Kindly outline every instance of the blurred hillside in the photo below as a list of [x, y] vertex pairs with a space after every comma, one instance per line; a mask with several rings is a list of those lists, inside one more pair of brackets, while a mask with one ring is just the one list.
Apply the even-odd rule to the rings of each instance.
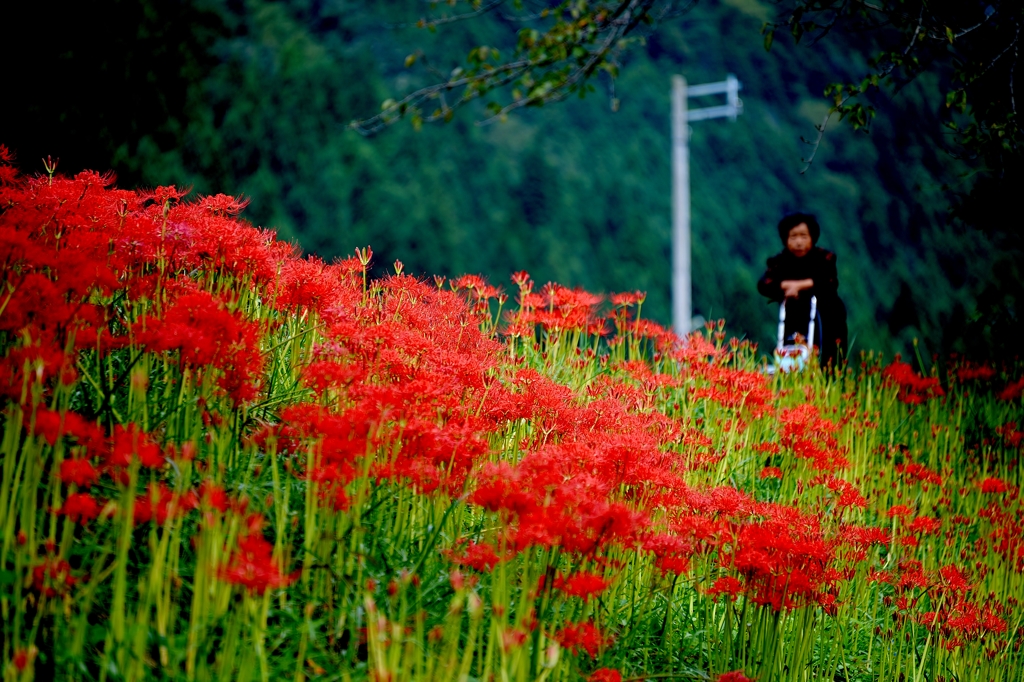
[[[368, 140], [345, 128], [351, 120], [375, 114], [381, 101], [437, 79], [429, 67], [446, 74], [478, 43], [508, 49], [521, 22], [498, 14], [445, 26], [434, 34], [412, 27], [424, 5], [418, 0], [381, 2], [236, 0], [176, 2], [102, 0], [69, 8], [58, 17], [38, 2], [22, 27], [34, 44], [53, 46], [26, 57], [7, 41], [4, 64], [22, 64], [7, 88], [11, 101], [0, 109], [0, 141], [14, 149], [24, 170], [40, 170], [39, 157], [61, 156], [61, 171], [113, 168], [121, 185], [193, 184], [196, 191], [247, 195], [252, 202], [245, 215], [328, 260], [370, 243], [380, 268], [399, 258], [413, 274], [481, 273], [497, 284], [507, 284], [510, 272], [527, 269], [540, 283], [550, 280], [603, 292], [642, 289], [650, 294], [643, 313], [669, 323], [670, 244], [669, 81], [678, 72], [694, 83], [720, 80], [732, 72], [743, 82], [744, 113], [735, 123], [719, 120], [694, 123], [691, 150], [695, 314], [728, 320], [730, 331], [766, 345], [773, 343], [776, 313], [754, 289], [767, 257], [780, 249], [774, 226], [781, 215], [798, 209], [816, 213], [823, 226], [822, 246], [838, 252], [840, 291], [850, 312], [852, 349], [910, 353], [911, 338], [921, 338], [925, 356], [957, 350], [984, 353], [1023, 336], [1014, 309], [1024, 299], [1018, 262], [983, 233], [947, 223], [943, 183], [961, 183], [962, 168], [942, 151], [941, 97], [927, 78], [875, 103], [880, 113], [867, 136], [833, 121], [809, 172], [800, 174], [810, 139], [829, 106], [820, 94], [828, 82], [859, 76], [865, 67], [857, 47], [833, 41], [810, 48], [779, 39], [767, 54], [758, 34], [772, 7], [757, 0], [726, 0], [702, 4], [662, 28], [628, 57], [614, 90], [622, 105], [613, 113], [604, 79], [589, 98], [517, 113], [506, 122], [480, 126], [482, 109], [462, 111], [451, 124], [415, 131], [404, 123]], [[419, 48], [428, 56], [407, 70], [403, 59]], [[108, 35], [82, 34], [83, 22], [107, 27]]]

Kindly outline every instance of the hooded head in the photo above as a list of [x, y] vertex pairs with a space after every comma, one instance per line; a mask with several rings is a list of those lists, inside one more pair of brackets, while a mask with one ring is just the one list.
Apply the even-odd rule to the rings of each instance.
[[778, 223], [778, 234], [784, 246], [787, 244], [790, 230], [800, 224], [806, 224], [811, 237], [812, 245], [816, 245], [820, 235], [820, 227], [814, 215], [805, 213], [794, 213], [786, 216]]

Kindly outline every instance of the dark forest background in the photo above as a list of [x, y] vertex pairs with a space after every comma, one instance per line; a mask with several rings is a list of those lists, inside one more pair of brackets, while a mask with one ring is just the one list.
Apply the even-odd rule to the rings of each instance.
[[[923, 356], [965, 351], [977, 356], [1018, 354], [1024, 334], [1017, 311], [1024, 300], [1019, 254], [997, 230], [980, 230], [948, 220], [948, 195], [970, 183], [972, 167], [947, 155], [939, 70], [873, 101], [879, 112], [868, 134], [832, 121], [808, 172], [801, 174], [816, 128], [830, 105], [821, 95], [829, 82], [858, 78], [867, 67], [864, 46], [838, 38], [807, 47], [779, 37], [766, 53], [759, 31], [775, 10], [759, 0], [705, 2], [664, 26], [626, 57], [614, 89], [619, 108], [613, 113], [608, 80], [596, 79], [596, 91], [586, 98], [515, 113], [508, 121], [481, 126], [483, 107], [461, 111], [450, 124], [415, 129], [403, 122], [373, 138], [359, 137], [347, 124], [378, 112], [381, 101], [438, 79], [429, 66], [446, 75], [477, 44], [508, 48], [522, 23], [497, 13], [430, 32], [414, 27], [425, 5], [419, 0], [377, 2], [230, 0], [101, 1], [54, 7], [41, 3], [24, 4], [10, 33], [31, 51], [4, 40], [0, 140], [14, 151], [22, 171], [41, 172], [43, 156], [60, 157], [60, 172], [112, 169], [120, 186], [193, 185], [196, 192], [244, 195], [252, 201], [245, 216], [329, 261], [370, 243], [379, 269], [399, 258], [414, 275], [480, 273], [496, 284], [507, 284], [510, 272], [527, 269], [540, 284], [549, 280], [600, 292], [645, 290], [644, 313], [667, 325], [670, 319], [670, 77], [680, 72], [693, 84], [737, 76], [743, 85], [744, 114], [737, 119], [694, 122], [691, 149], [694, 312], [708, 319], [727, 318], [730, 333], [773, 344], [777, 310], [758, 296], [755, 285], [767, 257], [781, 248], [774, 226], [783, 213], [800, 210], [816, 213], [823, 227], [821, 245], [838, 253], [840, 292], [849, 308], [852, 349], [911, 354], [912, 341], [919, 338]], [[405, 57], [418, 49], [428, 57], [405, 69]]]

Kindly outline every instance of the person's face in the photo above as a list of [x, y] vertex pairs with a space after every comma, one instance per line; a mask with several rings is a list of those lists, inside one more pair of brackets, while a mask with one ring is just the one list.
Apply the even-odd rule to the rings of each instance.
[[796, 257], [801, 257], [807, 254], [812, 248], [812, 241], [809, 229], [807, 223], [801, 223], [790, 229], [788, 236], [786, 245], [788, 250]]

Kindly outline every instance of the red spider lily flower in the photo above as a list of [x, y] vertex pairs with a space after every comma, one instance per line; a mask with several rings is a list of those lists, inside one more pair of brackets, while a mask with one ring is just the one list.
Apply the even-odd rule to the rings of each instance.
[[720, 674], [716, 679], [715, 682], [755, 682], [754, 678], [748, 678], [742, 670], [737, 670]]
[[492, 545], [485, 543], [479, 544], [474, 541], [470, 541], [462, 553], [457, 555], [454, 551], [447, 553], [454, 564], [462, 566], [468, 566], [482, 572], [488, 572], [503, 560], [496, 552]]
[[87, 449], [89, 456], [104, 457], [108, 451], [108, 443], [102, 428], [95, 423], [87, 420], [76, 413], [67, 410], [63, 417], [64, 435], [74, 437], [80, 445]]
[[116, 426], [112, 440], [112, 446], [107, 461], [108, 466], [114, 468], [125, 468], [129, 466], [132, 460], [133, 456], [137, 456], [142, 465], [151, 468], [158, 468], [166, 464], [163, 455], [158, 445], [151, 440], [150, 436], [143, 431], [135, 424], [130, 424], [126, 426], [120, 425]]
[[913, 512], [911, 508], [905, 505], [897, 504], [899, 505], [893, 505], [886, 513], [889, 518], [902, 517], [910, 516]]
[[226, 491], [221, 487], [208, 480], [206, 480], [201, 483], [199, 490], [202, 504], [206, 505], [221, 512], [226, 512], [229, 507], [229, 501]]
[[581, 623], [568, 625], [554, 633], [553, 638], [563, 647], [571, 651], [584, 650], [590, 657], [597, 657], [601, 649], [615, 641], [613, 637], [604, 635], [591, 620]]
[[994, 377], [996, 372], [992, 367], [985, 365], [979, 365], [967, 364], [957, 369], [956, 375], [961, 384], [970, 381], [987, 381]]
[[567, 578], [559, 575], [555, 578], [554, 587], [568, 596], [575, 596], [587, 601], [592, 597], [600, 595], [611, 585], [611, 581], [606, 580], [600, 576], [595, 574], [581, 571]]
[[653, 553], [657, 556], [680, 555], [690, 555], [694, 550], [693, 543], [686, 538], [674, 534], [666, 533], [662, 533], [645, 538], [642, 544], [643, 549]]
[[682, 557], [667, 556], [665, 557], [660, 557], [656, 560], [655, 564], [662, 573], [676, 575], [684, 575], [690, 569], [690, 562], [688, 558]]
[[[38, 653], [37, 647], [32, 646], [27, 649], [20, 648], [16, 649], [12, 659], [12, 663], [18, 672], [23, 672], [34, 660]], [[0, 181], [2, 181], [2, 176], [0, 176]]]
[[605, 667], [596, 670], [587, 677], [587, 682], [622, 682], [622, 675], [619, 670]]
[[646, 298], [646, 293], [638, 291], [630, 292], [612, 294], [610, 299], [613, 305], [617, 307], [624, 306], [632, 306], [643, 302]]
[[817, 485], [822, 484], [834, 492], [839, 494], [835, 504], [842, 508], [855, 506], [863, 508], [867, 506], [867, 501], [859, 491], [850, 483], [844, 480], [831, 475], [825, 475], [816, 477], [810, 481], [810, 485]]
[[908, 404], [919, 404], [930, 398], [944, 396], [945, 392], [941, 387], [937, 378], [925, 378], [915, 373], [909, 364], [899, 361], [895, 361], [883, 371], [883, 375], [890, 381], [899, 387], [898, 399]]
[[739, 580], [732, 576], [726, 576], [718, 578], [712, 586], [706, 592], [709, 596], [716, 597], [723, 594], [729, 596], [731, 600], [735, 600], [744, 587]]
[[240, 539], [227, 566], [220, 571], [219, 576], [227, 582], [245, 587], [251, 593], [262, 594], [268, 589], [286, 587], [297, 579], [298, 573], [287, 575], [282, 572], [280, 566], [272, 559], [273, 547], [258, 530]]
[[48, 597], [53, 597], [67, 592], [77, 581], [71, 574], [71, 567], [67, 561], [53, 557], [46, 557], [42, 563], [32, 567], [32, 585], [36, 591]]
[[893, 575], [887, 572], [873, 569], [868, 572], [867, 578], [868, 582], [893, 584], [894, 580]]
[[34, 433], [43, 437], [50, 446], [55, 446], [58, 439], [67, 432], [65, 425], [65, 417], [64, 413], [51, 410], [44, 407], [39, 407], [36, 412], [35, 418]]
[[652, 339], [658, 349], [665, 350], [670, 350], [678, 343], [678, 338], [672, 331], [657, 323], [647, 319], [638, 319], [630, 325], [630, 330], [635, 338], [643, 338]]
[[891, 542], [891, 538], [887, 529], [872, 527], [857, 526], [852, 524], [843, 526], [841, 533], [843, 540], [859, 548], [866, 548], [873, 544], [887, 545]]
[[898, 589], [902, 591], [910, 589], [924, 589], [930, 587], [932, 582], [924, 571], [920, 563], [916, 561], [908, 561], [901, 564], [899, 567], [901, 571], [896, 585]]
[[940, 568], [939, 573], [943, 580], [945, 587], [955, 592], [965, 593], [971, 589], [971, 585], [959, 567], [951, 565]]
[[697, 399], [708, 399], [728, 408], [737, 409], [741, 408], [750, 411], [753, 417], [757, 418], [769, 412], [774, 395], [764, 374], [729, 368], [723, 365], [702, 365], [700, 370], [711, 386], [698, 387], [692, 396]]
[[779, 417], [783, 427], [781, 443], [792, 450], [795, 455], [801, 458], [810, 460], [815, 469], [821, 471], [834, 471], [848, 466], [848, 462], [839, 447], [834, 434], [839, 430], [839, 424], [821, 417], [817, 408], [808, 402], [795, 408], [783, 411]]
[[1024, 440], [1024, 431], [1017, 430], [1017, 421], [1011, 421], [1001, 426], [996, 428], [996, 433], [1002, 437], [1006, 445], [1012, 448], [1018, 448]]
[[458, 570], [452, 570], [449, 574], [449, 582], [451, 585], [453, 590], [458, 591], [462, 590], [468, 587], [473, 587], [478, 584], [479, 576], [473, 575], [467, 575]]
[[996, 494], [1008, 491], [1011, 487], [1006, 482], [998, 478], [993, 477], [989, 477], [980, 482], [980, 489], [983, 494]]
[[515, 649], [522, 647], [528, 637], [528, 633], [522, 630], [515, 628], [501, 630], [501, 643], [503, 651], [507, 653]]
[[961, 647], [965, 641], [972, 641], [989, 634], [1004, 634], [1007, 630], [1007, 622], [997, 613], [1000, 608], [997, 604], [995, 610], [958, 599], [940, 611], [923, 614], [920, 621], [930, 629], [938, 625], [945, 636], [954, 638]]
[[177, 188], [173, 186], [160, 186], [149, 192], [139, 192], [144, 199], [149, 199], [161, 206], [176, 203], [182, 198], [191, 192], [191, 188]]
[[460, 277], [454, 281], [453, 285], [456, 289], [463, 288], [481, 290], [488, 287], [485, 280], [479, 275], [473, 275], [467, 274]]
[[[722, 542], [727, 551], [720, 551], [719, 562], [724, 567], [734, 567], [746, 580], [746, 591], [755, 603], [770, 605], [774, 609], [788, 608], [800, 603], [816, 602], [820, 597], [820, 590], [836, 581], [837, 573], [829, 568], [835, 558], [839, 540], [824, 535], [817, 517], [783, 505], [764, 504], [759, 512], [766, 517], [760, 520], [747, 520], [730, 528], [732, 537]], [[732, 592], [739, 589], [739, 583], [726, 580], [713, 586], [711, 593]]]
[[155, 484], [151, 483], [148, 487], [146, 494], [137, 497], [133, 509], [135, 526], [152, 520], [161, 526], [165, 524], [168, 518], [181, 515], [198, 507], [199, 501], [198, 496], [192, 495], [184, 495], [176, 497], [173, 492], [161, 481]]
[[182, 444], [180, 448], [180, 455], [177, 459], [184, 462], [190, 462], [194, 460], [198, 452], [198, 446], [195, 441], [190, 440]]
[[505, 316], [508, 323], [504, 329], [503, 334], [508, 337], [533, 339], [535, 329], [532, 322], [513, 319], [515, 314], [509, 313]]
[[302, 370], [302, 375], [304, 383], [315, 391], [316, 396], [321, 396], [328, 388], [343, 389], [354, 383], [364, 380], [366, 373], [366, 368], [358, 363], [342, 363], [331, 360], [322, 360], [311, 363]]
[[993, 634], [1004, 634], [1007, 630], [1007, 622], [989, 611], [986, 611], [983, 621], [982, 626], [984, 629]]
[[775, 479], [781, 480], [782, 476], [783, 476], [782, 471], [779, 467], [768, 466], [763, 468], [759, 475], [759, 478], [764, 479], [770, 478]]
[[249, 203], [249, 199], [241, 199], [222, 194], [202, 197], [199, 202], [197, 208], [208, 210], [211, 214], [221, 216], [235, 216], [241, 213]]
[[914, 534], [928, 535], [936, 533], [941, 527], [941, 520], [929, 517], [917, 517], [906, 524], [907, 530]]
[[1010, 383], [1001, 390], [997, 396], [998, 399], [1002, 401], [1012, 401], [1017, 399], [1024, 391], [1024, 375], [1021, 378], [1014, 382]]
[[519, 271], [511, 274], [511, 280], [522, 290], [528, 291], [532, 289], [533, 284], [530, 275], [525, 271]]
[[266, 360], [259, 349], [260, 332], [257, 323], [242, 320], [239, 315], [231, 313], [223, 301], [189, 283], [179, 283], [178, 296], [159, 319], [148, 317], [136, 323], [136, 337], [150, 350], [155, 352], [178, 351], [182, 364], [198, 368], [212, 367], [222, 370], [217, 382], [237, 405], [254, 397], [258, 378]]
[[28, 398], [27, 394], [23, 395], [23, 387], [34, 384], [47, 385], [55, 378], [68, 385], [73, 384], [77, 375], [74, 365], [74, 356], [66, 353], [60, 348], [48, 343], [44, 344], [40, 342], [29, 346], [12, 348], [5, 358], [0, 358], [0, 394], [19, 404], [23, 397]]
[[937, 473], [922, 465], [912, 462], [895, 465], [895, 471], [911, 479], [930, 483], [941, 486], [943, 482], [943, 478]]
[[99, 473], [96, 469], [88, 460], [84, 459], [67, 459], [62, 461], [60, 467], [60, 478], [62, 482], [69, 485], [73, 484], [81, 488], [88, 488], [99, 479]]
[[72, 520], [78, 522], [83, 526], [89, 521], [93, 520], [99, 516], [102, 507], [93, 496], [87, 493], [72, 493], [64, 502], [59, 513], [65, 515]]

